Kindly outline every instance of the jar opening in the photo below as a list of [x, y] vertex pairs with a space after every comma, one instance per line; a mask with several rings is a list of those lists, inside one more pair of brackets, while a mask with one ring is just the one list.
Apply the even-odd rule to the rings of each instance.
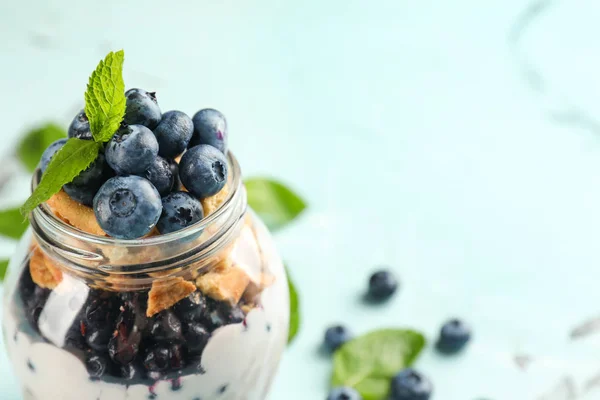
[[[137, 239], [126, 240], [90, 234], [72, 226], [55, 215], [47, 204], [42, 204], [31, 213], [30, 220], [36, 241], [44, 251], [56, 259], [68, 269], [76, 270], [80, 274], [96, 274], [100, 272], [113, 274], [130, 275], [152, 272], [164, 272], [166, 277], [174, 275], [165, 273], [169, 270], [181, 269], [191, 263], [200, 263], [213, 257], [235, 237], [235, 233], [246, 211], [246, 194], [242, 183], [240, 166], [230, 151], [228, 157], [230, 168], [226, 197], [218, 208], [196, 224], [171, 233]], [[39, 174], [35, 174], [32, 183], [33, 189], [39, 183]]]

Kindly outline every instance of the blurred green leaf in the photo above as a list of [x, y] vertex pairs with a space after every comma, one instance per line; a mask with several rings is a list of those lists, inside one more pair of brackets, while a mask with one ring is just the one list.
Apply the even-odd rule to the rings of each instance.
[[5, 259], [4, 260], [0, 260], [0, 282], [2, 282], [3, 281], [7, 271], [8, 263], [9, 265], [9, 260]]
[[0, 235], [8, 237], [14, 239], [19, 239], [28, 227], [28, 221], [24, 219], [20, 212], [19, 208], [12, 208], [10, 209], [0, 210]]
[[288, 344], [291, 343], [296, 336], [299, 330], [300, 324], [300, 315], [298, 294], [295, 286], [290, 276], [289, 271], [286, 266], [287, 277], [290, 297], [290, 318], [288, 340]]
[[355, 338], [344, 344], [336, 350], [333, 356], [333, 366], [332, 387], [347, 386], [355, 388], [361, 395], [364, 400], [381, 400], [388, 399], [390, 382], [393, 376], [403, 369], [412, 364], [424, 347], [426, 343], [425, 337], [419, 332], [413, 330], [393, 329], [380, 329]]
[[26, 134], [17, 147], [17, 155], [22, 162], [30, 172], [34, 171], [38, 164], [42, 154], [47, 147], [55, 141], [67, 136], [65, 130], [53, 123], [48, 123], [38, 128], [31, 130]]
[[258, 214], [270, 230], [274, 231], [283, 227], [296, 218], [306, 207], [306, 203], [295, 193], [290, 189], [281, 183], [270, 179], [258, 178], [250, 178], [245, 181], [247, 191], [248, 203], [253, 210]]

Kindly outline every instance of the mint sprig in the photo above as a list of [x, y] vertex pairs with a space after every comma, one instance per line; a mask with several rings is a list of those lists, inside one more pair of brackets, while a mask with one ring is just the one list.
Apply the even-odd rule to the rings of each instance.
[[85, 112], [90, 124], [90, 128], [95, 142], [104, 142], [108, 141], [119, 127], [124, 115], [126, 106], [126, 98], [124, 93], [125, 87], [122, 75], [124, 58], [124, 52], [121, 50], [115, 53], [110, 52], [103, 61], [102, 60], [90, 77], [85, 94]]
[[20, 209], [21, 214], [25, 216], [42, 203], [61, 190], [62, 186], [70, 182], [89, 166], [97, 157], [103, 143], [110, 140], [119, 127], [125, 113], [126, 103], [122, 74], [124, 58], [123, 50], [116, 52], [111, 52], [100, 62], [90, 78], [84, 95], [86, 103], [85, 108], [86, 115], [90, 123], [90, 128], [94, 141], [70, 138], [65, 144], [52, 158], [38, 186]]
[[63, 185], [70, 182], [89, 166], [97, 157], [102, 144], [87, 140], [73, 138], [68, 140], [65, 144], [52, 158], [50, 163], [39, 184], [32, 194], [21, 208], [21, 213], [25, 215], [29, 214], [32, 210], [40, 204], [48, 200], [51, 196], [60, 191]]

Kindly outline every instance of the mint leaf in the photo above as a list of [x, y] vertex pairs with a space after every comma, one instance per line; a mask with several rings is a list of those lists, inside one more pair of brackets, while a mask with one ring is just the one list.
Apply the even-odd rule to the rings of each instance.
[[124, 115], [126, 106], [126, 98], [124, 92], [125, 88], [122, 74], [124, 58], [124, 52], [122, 50], [115, 53], [111, 52], [101, 61], [90, 77], [85, 94], [85, 112], [90, 123], [90, 127], [93, 137], [96, 142], [107, 142], [119, 127]]
[[288, 344], [292, 342], [299, 330], [300, 324], [300, 318], [299, 303], [298, 294], [294, 284], [290, 276], [288, 268], [286, 266], [286, 270], [288, 283], [290, 299], [290, 319], [289, 323]]
[[332, 387], [347, 386], [354, 387], [362, 396], [364, 400], [383, 400], [388, 398], [389, 387], [391, 378], [401, 370], [412, 364], [425, 345], [425, 339], [422, 334], [412, 330], [390, 329], [384, 329], [371, 332], [347, 342], [334, 353], [333, 360], [333, 366]]
[[75, 138], [71, 138], [65, 144], [53, 157], [39, 184], [20, 210], [22, 215], [25, 216], [41, 203], [47, 201], [51, 196], [60, 191], [63, 185], [70, 182], [91, 164], [97, 157], [102, 144], [89, 140], [83, 140]]
[[67, 136], [66, 131], [56, 124], [52, 123], [48, 123], [44, 125], [32, 130], [27, 133], [20, 142], [17, 148], [17, 155], [21, 161], [30, 172], [32, 172], [36, 169], [42, 154], [47, 147], [55, 141]]
[[28, 223], [23, 218], [20, 213], [19, 208], [13, 208], [0, 211], [0, 235], [8, 237], [14, 239], [19, 239], [28, 227]]
[[7, 271], [8, 263], [9, 265], [9, 260], [5, 259], [4, 260], [0, 260], [0, 281], [1, 283], [4, 279]]
[[258, 214], [269, 229], [274, 231], [283, 227], [296, 218], [306, 207], [305, 202], [289, 188], [278, 182], [270, 179], [252, 178], [245, 181], [245, 185], [247, 190], [247, 197], [249, 206]]

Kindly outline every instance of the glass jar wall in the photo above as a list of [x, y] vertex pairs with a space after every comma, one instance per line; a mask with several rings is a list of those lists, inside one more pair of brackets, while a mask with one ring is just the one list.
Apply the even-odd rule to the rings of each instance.
[[91, 234], [75, 228], [46, 204], [32, 212], [30, 230], [23, 238], [10, 266], [5, 289], [3, 331], [9, 356], [22, 387], [25, 399], [49, 400], [64, 399], [82, 400], [155, 399], [234, 399], [257, 400], [265, 398], [287, 339], [289, 304], [285, 272], [270, 235], [260, 220], [247, 208], [245, 194], [236, 160], [230, 155], [232, 174], [220, 205], [200, 223], [170, 234], [125, 241]]

